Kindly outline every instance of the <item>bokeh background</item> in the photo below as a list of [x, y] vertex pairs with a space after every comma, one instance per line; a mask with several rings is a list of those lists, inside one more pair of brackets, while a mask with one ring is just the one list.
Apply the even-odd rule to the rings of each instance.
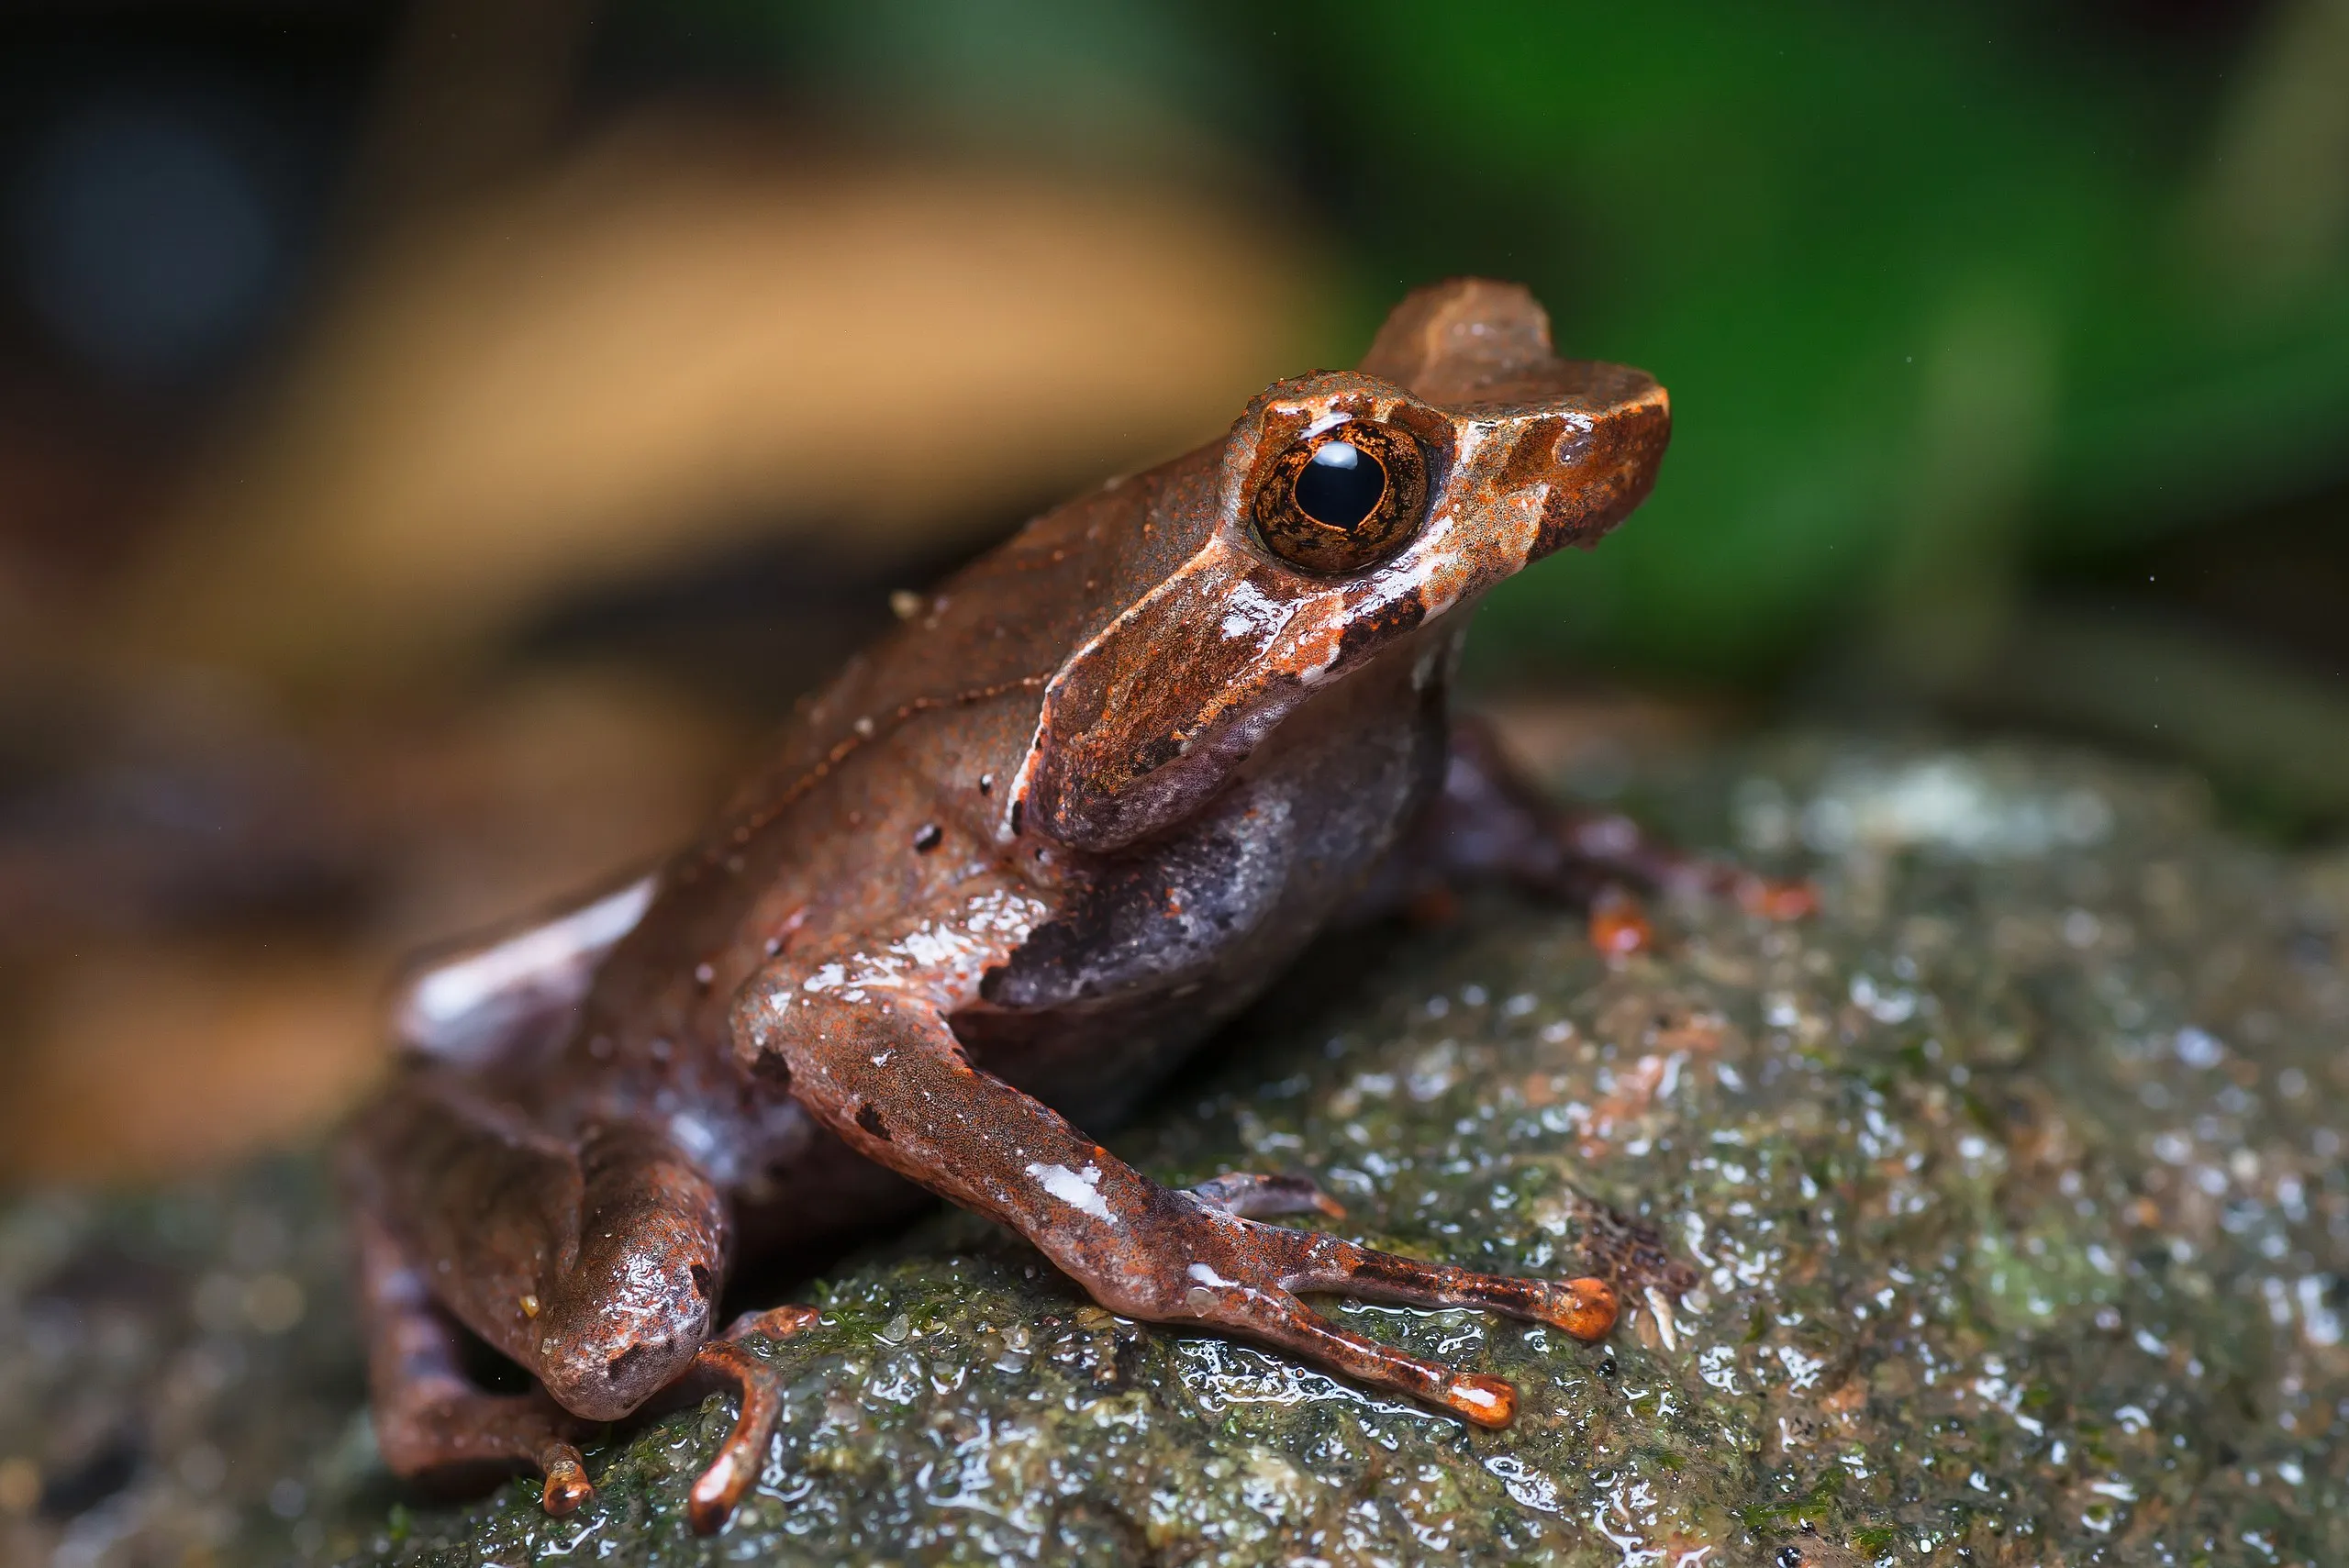
[[1674, 392], [1676, 441], [1655, 500], [1608, 545], [1512, 582], [1485, 611], [1470, 676], [1557, 776], [1602, 795], [1637, 762], [1786, 714], [1832, 724], [2052, 730], [2199, 769], [2256, 832], [2332, 833], [2349, 806], [2349, 0], [1968, 0], [1956, 4], [1304, 0], [19, 0], [0, 23], [0, 1177], [167, 1173], [317, 1135], [379, 1069], [376, 999], [403, 951], [556, 895], [674, 841], [796, 695], [919, 586], [1071, 488], [1209, 439], [1272, 376], [1351, 361], [1408, 286], [1460, 271], [1524, 279], [1548, 302], [1564, 350], [1651, 368]]

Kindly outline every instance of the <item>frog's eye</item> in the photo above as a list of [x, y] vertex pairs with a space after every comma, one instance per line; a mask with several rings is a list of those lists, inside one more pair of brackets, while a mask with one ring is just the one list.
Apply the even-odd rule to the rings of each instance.
[[1274, 459], [1253, 495], [1250, 510], [1264, 545], [1285, 561], [1308, 573], [1334, 575], [1361, 571], [1400, 550], [1419, 529], [1427, 502], [1427, 463], [1419, 446], [1410, 435], [1392, 426], [1360, 420], [1345, 422], [1295, 442]]

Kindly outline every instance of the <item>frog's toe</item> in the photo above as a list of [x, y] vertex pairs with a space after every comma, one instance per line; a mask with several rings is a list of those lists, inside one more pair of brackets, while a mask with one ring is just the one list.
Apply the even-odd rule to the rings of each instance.
[[594, 1497], [582, 1453], [573, 1440], [590, 1431], [539, 1395], [492, 1395], [456, 1385], [452, 1380], [440, 1388], [378, 1402], [373, 1412], [380, 1453], [394, 1474], [416, 1480], [447, 1480], [529, 1465], [545, 1478], [540, 1499], [547, 1514], [559, 1518], [570, 1515]]
[[718, 1338], [731, 1341], [739, 1341], [752, 1334], [777, 1340], [794, 1336], [819, 1324], [821, 1315], [816, 1308], [796, 1305], [786, 1305], [776, 1307], [745, 1312], [737, 1318]]
[[1185, 1238], [1185, 1245], [1154, 1272], [1163, 1290], [1180, 1274], [1179, 1307], [1171, 1291], [1163, 1296], [1163, 1315], [1211, 1323], [1275, 1345], [1349, 1377], [1401, 1392], [1485, 1427], [1506, 1426], [1516, 1411], [1517, 1393], [1507, 1382], [1413, 1356], [1330, 1323], [1299, 1302], [1298, 1294], [1323, 1293], [1431, 1307], [1469, 1307], [1555, 1326], [1586, 1341], [1601, 1338], [1611, 1329], [1617, 1314], [1615, 1291], [1596, 1277], [1558, 1282], [1489, 1275], [1367, 1249], [1340, 1238], [1218, 1216]]
[[1219, 1278], [1193, 1284], [1187, 1300], [1192, 1315], [1249, 1336], [1364, 1384], [1389, 1388], [1449, 1411], [1475, 1424], [1490, 1428], [1506, 1427], [1514, 1417], [1519, 1396], [1508, 1381], [1420, 1358], [1332, 1324], [1283, 1291], [1245, 1286]]
[[584, 1456], [568, 1442], [551, 1442], [538, 1455], [537, 1462], [544, 1476], [541, 1498], [543, 1511], [554, 1518], [566, 1518], [593, 1497], [594, 1489], [585, 1473]]
[[429, 1294], [427, 1273], [409, 1263], [389, 1229], [363, 1212], [355, 1220], [362, 1296], [368, 1307], [370, 1395], [379, 1451], [388, 1469], [403, 1478], [451, 1480], [532, 1465], [546, 1478], [541, 1498], [548, 1512], [560, 1517], [574, 1511], [594, 1496], [576, 1441], [594, 1430], [542, 1394], [496, 1395], [476, 1388], [463, 1373], [460, 1330]]
[[1554, 1326], [1586, 1342], [1598, 1340], [1612, 1329], [1618, 1315], [1617, 1292], [1608, 1281], [1591, 1275], [1562, 1281], [1495, 1275], [1412, 1259], [1330, 1239], [1312, 1237], [1284, 1282], [1290, 1290], [1330, 1292], [1368, 1300], [1405, 1302], [1428, 1307], [1468, 1307]]
[[[709, 1535], [722, 1528], [763, 1469], [781, 1411], [781, 1389], [773, 1368], [729, 1338], [704, 1344], [695, 1361], [696, 1371], [735, 1384], [740, 1395], [740, 1411], [735, 1425], [712, 1462], [693, 1485], [688, 1499], [688, 1519], [696, 1534]], [[774, 1334], [776, 1329], [763, 1321], [751, 1324], [748, 1330]]]

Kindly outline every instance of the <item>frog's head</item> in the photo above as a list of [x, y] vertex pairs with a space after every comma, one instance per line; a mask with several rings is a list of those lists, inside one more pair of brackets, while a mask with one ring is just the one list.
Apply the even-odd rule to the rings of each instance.
[[1407, 641], [1423, 649], [1430, 679], [1472, 606], [1496, 584], [1564, 545], [1592, 546], [1650, 492], [1669, 435], [1668, 397], [1648, 374], [1621, 366], [1557, 358], [1542, 307], [1520, 285], [1462, 278], [1416, 291], [1392, 313], [1357, 372], [1316, 373], [1275, 384], [1251, 404], [1220, 448], [1192, 460], [1213, 466], [1201, 484], [1157, 485], [1141, 529], [1186, 541], [1180, 561], [1062, 666], [1051, 683], [1022, 789], [1029, 821], [1052, 838], [1086, 848], [1114, 848], [1178, 819], [1208, 795], [1283, 717], [1313, 695]]

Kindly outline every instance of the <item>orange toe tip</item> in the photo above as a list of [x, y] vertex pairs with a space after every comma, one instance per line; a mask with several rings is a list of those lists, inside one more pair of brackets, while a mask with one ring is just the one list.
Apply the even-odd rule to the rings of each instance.
[[1476, 1374], [1464, 1374], [1458, 1377], [1447, 1392], [1445, 1401], [1450, 1408], [1472, 1422], [1490, 1429], [1508, 1426], [1516, 1412], [1518, 1392], [1508, 1381]]
[[1314, 1200], [1314, 1207], [1317, 1212], [1332, 1220], [1343, 1220], [1347, 1216], [1347, 1212], [1343, 1206], [1326, 1193], [1316, 1193]]
[[1654, 944], [1654, 932], [1643, 911], [1634, 903], [1627, 899], [1604, 903], [1592, 910], [1588, 921], [1588, 939], [1604, 957], [1620, 960], [1650, 950]]
[[1578, 1340], [1589, 1342], [1603, 1339], [1613, 1328], [1620, 1311], [1617, 1294], [1607, 1280], [1587, 1276], [1568, 1280], [1560, 1287], [1567, 1299], [1551, 1320]]
[[1738, 892], [1740, 905], [1750, 912], [1774, 920], [1791, 921], [1808, 918], [1819, 913], [1818, 890], [1807, 880], [1781, 881], [1750, 876], [1741, 884]]
[[730, 1458], [722, 1458], [697, 1480], [687, 1497], [688, 1522], [695, 1535], [707, 1536], [717, 1533], [730, 1518], [738, 1503], [742, 1488]]
[[584, 1474], [575, 1464], [562, 1464], [551, 1471], [546, 1477], [541, 1498], [543, 1509], [549, 1516], [559, 1518], [568, 1517], [593, 1497], [594, 1490]]
[[821, 1315], [818, 1309], [810, 1307], [793, 1305], [773, 1308], [760, 1314], [744, 1327], [747, 1331], [761, 1333], [771, 1339], [786, 1339], [818, 1326]]

